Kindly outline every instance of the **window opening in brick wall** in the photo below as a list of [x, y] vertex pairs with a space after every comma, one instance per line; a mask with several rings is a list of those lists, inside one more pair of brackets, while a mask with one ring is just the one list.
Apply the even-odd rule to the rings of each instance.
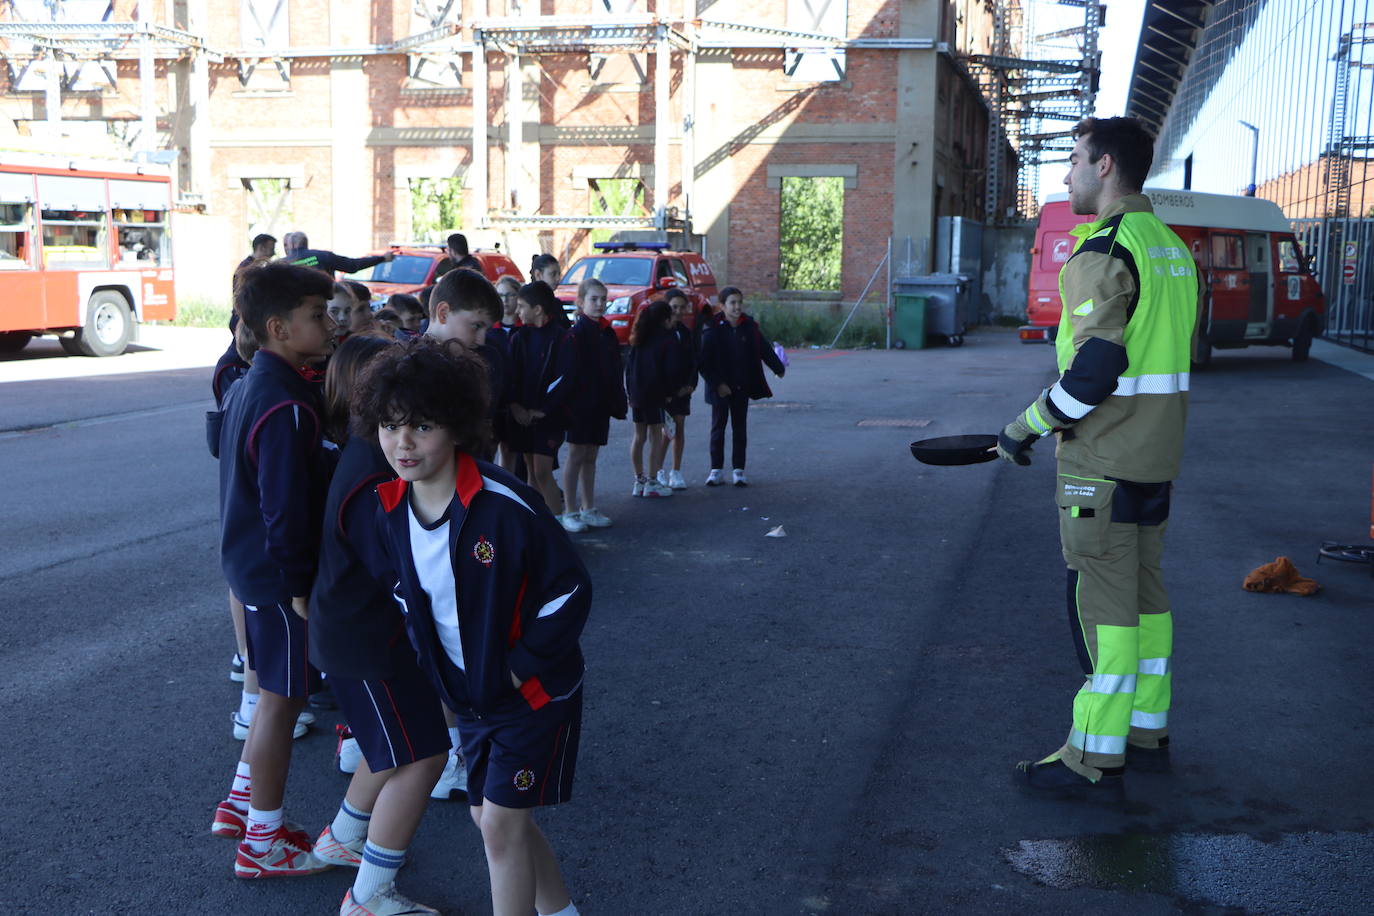
[[[431, 53], [417, 51], [407, 55], [407, 89], [442, 88], [462, 88], [462, 56], [453, 52]], [[457, 0], [416, 0], [412, 3], [411, 34], [419, 34], [442, 28], [456, 26], [461, 22], [462, 4]]]
[[462, 228], [462, 179], [457, 177], [419, 177], [408, 179], [411, 209], [411, 239], [420, 242], [443, 243], [449, 234]]
[[281, 239], [293, 218], [290, 182], [289, 178], [246, 178], [241, 180], [246, 192], [247, 204], [247, 224], [246, 238], [251, 239], [262, 232]]
[[[786, 29], [841, 38], [847, 37], [847, 0], [787, 0]], [[832, 47], [790, 48], [784, 50], [784, 73], [787, 79], [802, 82], [830, 82], [841, 81], [846, 77], [846, 51]]]
[[[289, 8], [288, 0], [240, 0], [240, 24], [241, 40], [243, 48], [263, 48], [269, 51], [284, 49], [290, 47]], [[290, 73], [289, 62], [283, 59], [275, 59], [270, 68], [261, 68], [252, 60], [239, 60], [239, 82], [248, 89], [278, 91], [289, 89]]]
[[843, 243], [844, 177], [781, 177], [779, 241], [780, 245], [779, 288], [786, 290], [836, 291], [840, 289]]
[[[111, 0], [9, 0], [1, 6], [8, 8], [9, 20], [13, 22], [91, 23], [112, 21], [114, 12]], [[9, 69], [12, 92], [43, 92], [48, 86], [48, 62], [41, 46], [13, 37], [7, 39], [8, 49], [6, 60]], [[116, 63], [112, 60], [78, 60], [64, 59], [55, 63], [61, 69], [60, 84], [62, 92], [100, 92], [116, 89]]]
[[[638, 178], [603, 178], [599, 179], [588, 179], [589, 200], [589, 213], [593, 216], [615, 216], [640, 217], [648, 215], [644, 183]], [[592, 243], [611, 241], [616, 233], [615, 229], [592, 230], [590, 237]]]

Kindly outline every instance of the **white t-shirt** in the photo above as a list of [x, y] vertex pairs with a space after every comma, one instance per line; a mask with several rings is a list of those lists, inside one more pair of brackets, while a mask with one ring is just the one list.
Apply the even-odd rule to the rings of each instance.
[[413, 562], [421, 585], [429, 598], [437, 634], [451, 662], [461, 670], [465, 670], [457, 610], [453, 567], [449, 544], [449, 520], [447, 513], [434, 528], [427, 528], [418, 520], [412, 507], [408, 506], [410, 542]]

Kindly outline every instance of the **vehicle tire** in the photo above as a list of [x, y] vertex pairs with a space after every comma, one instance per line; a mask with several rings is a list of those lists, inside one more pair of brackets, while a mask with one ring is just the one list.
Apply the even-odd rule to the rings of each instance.
[[1199, 333], [1192, 353], [1192, 364], [1195, 369], [1202, 371], [1209, 369], [1212, 363], [1213, 348], [1210, 340], [1205, 333]]
[[1304, 362], [1308, 359], [1315, 330], [1315, 323], [1309, 315], [1303, 319], [1295, 336], [1292, 341], [1292, 352], [1291, 357], [1294, 362]]
[[59, 337], [58, 340], [61, 347], [66, 354], [72, 356], [84, 356], [86, 355], [81, 348], [79, 336], [72, 336], [68, 337]]
[[898, 350], [902, 350], [906, 348], [906, 343], [903, 339], [899, 338], [893, 338], [893, 348]]
[[25, 331], [16, 331], [12, 332], [0, 332], [0, 353], [14, 353], [22, 350], [32, 338], [32, 333]]
[[948, 345], [952, 347], [958, 347], [963, 345], [963, 335], [953, 335], [948, 338]]
[[80, 353], [87, 356], [102, 357], [119, 355], [125, 351], [133, 333], [133, 322], [128, 303], [120, 293], [106, 290], [94, 293], [88, 302], [86, 323], [75, 339]]

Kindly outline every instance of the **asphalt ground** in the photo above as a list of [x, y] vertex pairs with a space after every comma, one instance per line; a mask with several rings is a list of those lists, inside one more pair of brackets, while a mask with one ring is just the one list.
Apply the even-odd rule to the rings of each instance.
[[[600, 506], [616, 527], [578, 537], [598, 595], [583, 641], [589, 660], [585, 728], [573, 801], [540, 816], [583, 914], [1192, 913], [1369, 913], [1371, 870], [1374, 582], [1367, 567], [1314, 561], [1321, 540], [1368, 544], [1374, 391], [1366, 357], [1338, 351], [1356, 372], [1263, 349], [1218, 354], [1211, 372], [1195, 376], [1188, 444], [1164, 560], [1177, 626], [1172, 776], [1130, 774], [1122, 807], [1025, 799], [1010, 784], [1011, 765], [1059, 746], [1080, 676], [1067, 633], [1048, 448], [1027, 469], [996, 463], [952, 469], [916, 465], [906, 448], [913, 438], [996, 430], [1053, 378], [1051, 350], [1019, 345], [1009, 333], [980, 329], [962, 348], [895, 352], [797, 351], [774, 399], [751, 409], [750, 488], [704, 489], [707, 412], [699, 396], [687, 428], [689, 490], [664, 501], [631, 499], [626, 424], [616, 424], [600, 465]], [[239, 748], [228, 728], [238, 689], [226, 679], [232, 640], [218, 566], [215, 464], [203, 446], [209, 370], [228, 336], [165, 333], [138, 353], [112, 360], [65, 358], [47, 341], [0, 363], [0, 468], [7, 482], [0, 538], [0, 694], [10, 803], [0, 807], [0, 845], [8, 906], [25, 913], [335, 913], [349, 873], [253, 884], [232, 878], [232, 845], [207, 833], [213, 805], [226, 794]], [[482, 845], [462, 803], [432, 805], [399, 882], [405, 892], [450, 914], [488, 911]], [[296, 744], [287, 815], [317, 833], [334, 814], [347, 780], [332, 769], [332, 715]], [[1285, 554], [1324, 586], [1316, 598], [1250, 594], [1239, 587], [1249, 569]]]

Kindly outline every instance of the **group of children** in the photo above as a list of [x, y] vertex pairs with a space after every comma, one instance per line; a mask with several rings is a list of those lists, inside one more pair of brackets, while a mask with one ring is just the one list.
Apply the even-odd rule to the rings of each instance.
[[[761, 368], [766, 364], [780, 377], [786, 368], [753, 319], [743, 313], [743, 293], [731, 286], [721, 291], [719, 314], [708, 306], [694, 317], [690, 297], [678, 288], [642, 308], [636, 317], [623, 361], [617, 337], [605, 317], [608, 288], [596, 278], [581, 281], [575, 299], [576, 320], [569, 323], [551, 285], [541, 279], [522, 286], [507, 277], [498, 283], [506, 313], [487, 338], [503, 349], [505, 385], [498, 399], [493, 425], [504, 468], [526, 474], [569, 533], [610, 526], [612, 521], [596, 507], [596, 464], [600, 448], [607, 445], [611, 419], [630, 419], [634, 426], [631, 448], [634, 497], [665, 497], [688, 486], [681, 472], [692, 395], [700, 378], [706, 382], [706, 400], [712, 409], [709, 487], [724, 483], [724, 440], [727, 424], [733, 430], [732, 484], [746, 487], [747, 411], [750, 400], [772, 396]], [[561, 490], [553, 476], [563, 442], [569, 446]]]
[[[625, 358], [606, 318], [607, 287], [593, 278], [579, 285], [574, 323], [554, 294], [559, 264], [547, 254], [536, 259], [528, 285], [505, 277], [494, 287], [478, 271], [451, 269], [424, 298], [392, 296], [392, 317], [371, 312], [369, 293], [302, 266], [256, 262], [240, 270], [235, 282], [235, 345], [213, 375], [218, 409], [207, 418], [210, 449], [220, 460], [222, 566], [230, 589], [245, 683], [233, 730], [245, 742], [228, 797], [216, 807], [211, 833], [238, 840], [234, 869], [241, 878], [306, 875], [339, 865], [359, 869], [339, 911], [352, 915], [436, 912], [397, 893], [394, 882], [429, 799], [465, 789], [487, 856], [495, 913], [575, 915], [554, 854], [530, 816], [531, 808], [565, 801], [571, 792], [581, 721], [583, 660], [577, 641], [590, 607], [591, 583], [566, 534], [612, 524], [596, 507], [596, 461], [613, 419], [631, 419], [635, 496], [665, 496], [686, 486], [680, 470], [691, 395], [702, 378], [712, 410], [710, 486], [722, 484], [725, 427], [733, 426], [733, 483], [743, 486], [749, 400], [770, 396], [761, 365], [785, 371], [733, 287], [721, 291], [719, 314], [706, 307], [695, 319], [689, 297], [677, 289], [639, 311]], [[339, 810], [317, 839], [284, 820], [283, 803], [292, 743], [314, 718], [305, 703], [325, 673], [360, 756]], [[553, 475], [563, 442], [570, 444], [560, 488]]]
[[[245, 672], [256, 677], [258, 692], [229, 794], [215, 809], [211, 832], [236, 841], [234, 873], [244, 879], [307, 875], [338, 866], [358, 868], [339, 912], [358, 915], [438, 912], [401, 896], [394, 883], [437, 780], [461, 752], [469, 804], [486, 852], [493, 909], [497, 914], [576, 914], [555, 856], [530, 814], [533, 808], [568, 800], [574, 776], [581, 720], [583, 660], [578, 641], [590, 607], [591, 584], [584, 566], [539, 492], [485, 458], [502, 362], [486, 353], [483, 337], [502, 311], [500, 297], [484, 277], [465, 269], [447, 273], [431, 293], [427, 333], [405, 341], [361, 325], [339, 342], [329, 308], [344, 295], [326, 273], [274, 262], [242, 271], [235, 281], [236, 353], [213, 377], [220, 408], [206, 420], [210, 443], [220, 462], [221, 561], [233, 597], [243, 605]], [[326, 674], [362, 757], [335, 816], [316, 839], [283, 817], [292, 739], [321, 671]]]

